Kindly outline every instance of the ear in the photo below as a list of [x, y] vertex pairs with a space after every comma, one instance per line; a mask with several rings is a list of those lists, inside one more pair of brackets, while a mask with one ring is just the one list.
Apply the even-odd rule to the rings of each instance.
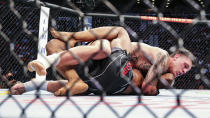
[[175, 60], [180, 57], [180, 54], [175, 54], [174, 56], [174, 60]]

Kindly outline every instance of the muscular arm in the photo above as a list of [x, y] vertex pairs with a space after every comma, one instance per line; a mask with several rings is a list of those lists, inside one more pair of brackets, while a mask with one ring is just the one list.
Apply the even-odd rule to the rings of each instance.
[[[158, 89], [162, 89], [167, 87], [165, 86], [171, 86], [173, 81], [174, 81], [174, 78], [173, 74], [169, 73], [167, 73], [163, 74], [160, 78], [162, 80], [158, 81], [157, 88]], [[144, 80], [143, 76], [139, 70], [135, 69], [133, 69], [133, 74], [132, 85], [138, 88], [140, 87], [140, 89]], [[134, 88], [131, 86], [130, 86], [122, 93], [125, 94], [131, 94], [135, 93]], [[163, 82], [165, 83], [162, 83]]]
[[51, 30], [51, 33], [54, 37], [55, 38], [66, 41], [69, 41], [71, 47], [75, 46], [73, 45], [79, 42], [89, 42], [94, 41], [100, 39], [106, 39], [110, 41], [111, 45], [111, 47], [117, 47], [127, 51], [129, 54], [131, 50], [131, 47], [130, 38], [127, 31], [122, 27], [106, 26], [107, 27], [102, 27], [94, 28], [89, 30], [78, 32], [60, 32], [53, 30]]
[[166, 71], [168, 60], [168, 55], [163, 53], [160, 53], [157, 59], [150, 69], [149, 70], [144, 81], [143, 80], [142, 89], [143, 94], [150, 95], [156, 95], [157, 93], [157, 89], [158, 79], [162, 74], [165, 70]]

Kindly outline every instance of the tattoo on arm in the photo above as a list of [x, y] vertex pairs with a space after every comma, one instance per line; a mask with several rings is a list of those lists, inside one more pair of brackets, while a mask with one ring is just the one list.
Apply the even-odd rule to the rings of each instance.
[[[147, 70], [149, 70], [151, 68], [151, 64], [145, 62], [140, 64], [136, 67], [136, 68], [140, 70], [142, 69]], [[135, 55], [133, 56], [132, 56], [131, 60], [132, 58], [132, 63], [135, 64], [138, 62], [139, 57]]]
[[157, 86], [158, 79], [163, 72], [167, 70], [165, 69], [168, 68], [166, 63], [167, 63], [168, 58], [167, 56], [169, 55], [161, 54], [163, 53], [160, 54], [156, 57], [159, 57], [152, 66], [149, 70], [146, 76], [145, 81], [151, 85]]
[[149, 64], [145, 62], [145, 63], [140, 64], [137, 68], [142, 69], [149, 70], [151, 68], [151, 64]]

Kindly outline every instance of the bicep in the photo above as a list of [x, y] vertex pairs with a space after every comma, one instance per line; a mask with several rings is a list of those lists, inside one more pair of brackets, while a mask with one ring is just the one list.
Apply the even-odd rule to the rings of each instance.
[[145, 79], [147, 83], [153, 81], [153, 80], [157, 80], [156, 78], [160, 77], [162, 74], [163, 73], [167, 71], [168, 67], [168, 62], [169, 58], [167, 54], [163, 53], [160, 53], [157, 57], [154, 63], [149, 70], [147, 74]]

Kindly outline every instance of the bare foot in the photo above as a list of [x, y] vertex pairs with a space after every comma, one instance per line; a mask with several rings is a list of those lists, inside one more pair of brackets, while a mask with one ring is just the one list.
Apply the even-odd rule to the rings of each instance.
[[59, 89], [55, 92], [54, 93], [55, 96], [64, 96], [69, 94], [70, 96], [84, 93], [85, 92], [88, 90], [88, 85], [81, 80], [79, 81], [72, 82], [72, 81], [67, 83], [65, 86]]
[[10, 91], [11, 89], [11, 94], [16, 95], [20, 95], [24, 93], [25, 92], [25, 88], [23, 83], [19, 82], [16, 84], [12, 87], [11, 87]]
[[71, 85], [72, 87], [72, 82], [69, 82], [64, 85], [66, 86], [63, 86], [63, 87], [59, 89], [55, 92], [54, 93], [55, 96], [63, 96], [67, 95], [67, 93], [68, 91], [71, 95], [70, 91]]
[[65, 96], [67, 93], [68, 89], [65, 87], [63, 87], [59, 89], [55, 92], [54, 93], [55, 96]]
[[40, 62], [36, 61], [32, 61], [28, 63], [27, 67], [30, 72], [36, 71], [38, 75], [43, 76], [41, 75], [46, 75], [47, 73], [45, 68]]
[[72, 34], [69, 32], [61, 32], [57, 31], [53, 28], [50, 28], [50, 31], [53, 37], [59, 39], [60, 39], [67, 42], [68, 41], [69, 42], [71, 47], [74, 47], [77, 42], [74, 38], [73, 40]]
[[68, 82], [68, 80], [58, 80], [56, 81], [49, 81], [48, 85], [47, 90], [48, 91], [53, 93], [57, 91], [61, 88], [65, 86]]

